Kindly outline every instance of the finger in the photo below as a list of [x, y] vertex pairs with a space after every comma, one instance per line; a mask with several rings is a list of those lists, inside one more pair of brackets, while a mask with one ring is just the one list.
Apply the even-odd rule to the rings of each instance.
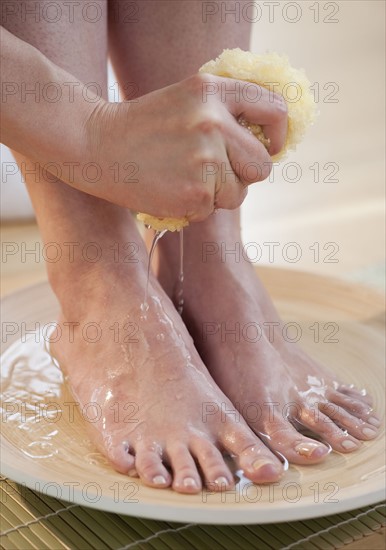
[[248, 191], [246, 186], [242, 184], [242, 183], [235, 172], [227, 156], [226, 158], [220, 166], [216, 183], [216, 189], [214, 203], [214, 207], [232, 210], [239, 207], [247, 196]]
[[[210, 131], [207, 137], [211, 142], [205, 149], [209, 153], [201, 160], [202, 164], [201, 169], [203, 189], [208, 188], [208, 193], [212, 193], [211, 212], [216, 208], [234, 209], [240, 206], [247, 195], [247, 191], [234, 171], [230, 163], [224, 143], [224, 138], [220, 130]], [[203, 212], [207, 216], [208, 204]]]
[[224, 101], [226, 107], [231, 114], [237, 119], [240, 117], [251, 123], [260, 125], [263, 129], [265, 137], [270, 139], [269, 153], [271, 156], [280, 152], [284, 145], [286, 137], [288, 124], [288, 109], [285, 99], [280, 95], [275, 93], [268, 89], [253, 83], [233, 79], [223, 78], [223, 88], [229, 88], [229, 92], [236, 88], [236, 93], [222, 93], [221, 97]]
[[235, 174], [243, 185], [249, 185], [266, 179], [270, 174], [272, 167], [272, 163], [271, 158], [267, 150], [259, 140], [245, 128], [238, 124], [232, 126], [232, 133], [227, 140], [227, 148], [229, 161]]

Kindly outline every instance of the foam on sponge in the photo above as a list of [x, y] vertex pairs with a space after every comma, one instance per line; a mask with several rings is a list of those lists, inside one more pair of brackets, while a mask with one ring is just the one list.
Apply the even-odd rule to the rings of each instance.
[[[215, 60], [210, 61], [202, 66], [199, 72], [246, 81], [257, 84], [283, 96], [286, 101], [288, 109], [288, 123], [286, 139], [283, 149], [276, 155], [271, 158], [275, 163], [284, 157], [288, 150], [294, 150], [302, 140], [308, 126], [313, 123], [316, 115], [316, 107], [313, 96], [310, 90], [310, 83], [303, 70], [291, 67], [288, 58], [275, 53], [256, 54], [236, 48], [231, 50], [227, 49]], [[173, 231], [178, 231], [189, 224], [187, 218], [159, 218], [145, 214], [139, 214], [138, 218], [146, 224], [159, 231], [166, 229]], [[268, 149], [269, 141], [264, 135], [263, 130], [258, 124], [252, 124], [247, 121], [241, 121], [242, 125], [247, 127]]]

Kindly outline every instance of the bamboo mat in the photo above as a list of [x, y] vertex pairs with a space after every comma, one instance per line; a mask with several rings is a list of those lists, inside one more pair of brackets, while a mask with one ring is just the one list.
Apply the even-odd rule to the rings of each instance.
[[0, 543], [4, 550], [18, 549], [59, 550], [65, 549], [78, 550], [98, 549], [114, 550], [135, 549], [184, 550], [188, 548], [204, 550], [242, 549], [277, 550], [332, 550], [340, 548], [373, 533], [386, 524], [386, 504], [382, 503], [353, 511], [311, 520], [265, 525], [231, 526], [218, 526], [176, 523], [147, 520], [99, 511], [42, 495], [1, 476], [0, 481], [1, 524]]

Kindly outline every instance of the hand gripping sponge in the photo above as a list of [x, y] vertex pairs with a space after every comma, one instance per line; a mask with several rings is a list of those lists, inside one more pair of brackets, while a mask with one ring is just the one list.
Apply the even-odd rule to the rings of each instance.
[[[210, 61], [203, 65], [199, 72], [246, 81], [257, 84], [283, 96], [286, 101], [288, 109], [288, 123], [286, 139], [283, 149], [276, 155], [272, 157], [273, 162], [280, 160], [285, 156], [288, 150], [294, 150], [301, 141], [308, 126], [313, 123], [316, 115], [316, 106], [310, 88], [310, 83], [303, 70], [296, 69], [291, 66], [287, 57], [276, 53], [256, 54], [236, 48], [231, 50], [227, 49], [215, 60]], [[178, 231], [189, 224], [188, 218], [160, 218], [139, 212], [137, 218], [158, 232], [166, 229], [170, 231]], [[263, 130], [259, 125], [243, 120], [238, 121], [254, 134], [265, 147], [269, 147], [269, 140], [264, 135]]]

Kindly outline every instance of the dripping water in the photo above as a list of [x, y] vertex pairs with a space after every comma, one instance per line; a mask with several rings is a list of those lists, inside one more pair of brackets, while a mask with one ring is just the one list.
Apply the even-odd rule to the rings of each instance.
[[149, 308], [148, 299], [148, 292], [149, 280], [150, 276], [151, 264], [155, 249], [158, 242], [168, 230], [166, 229], [162, 231], [156, 231], [153, 240], [150, 251], [148, 260], [147, 279], [146, 283], [145, 294], [143, 302], [140, 307], [143, 313], [147, 312]]
[[176, 300], [177, 310], [180, 315], [182, 315], [184, 303], [183, 293], [184, 271], [184, 252], [183, 229], [180, 230], [179, 253], [180, 264], [179, 267], [179, 275], [177, 285]]

